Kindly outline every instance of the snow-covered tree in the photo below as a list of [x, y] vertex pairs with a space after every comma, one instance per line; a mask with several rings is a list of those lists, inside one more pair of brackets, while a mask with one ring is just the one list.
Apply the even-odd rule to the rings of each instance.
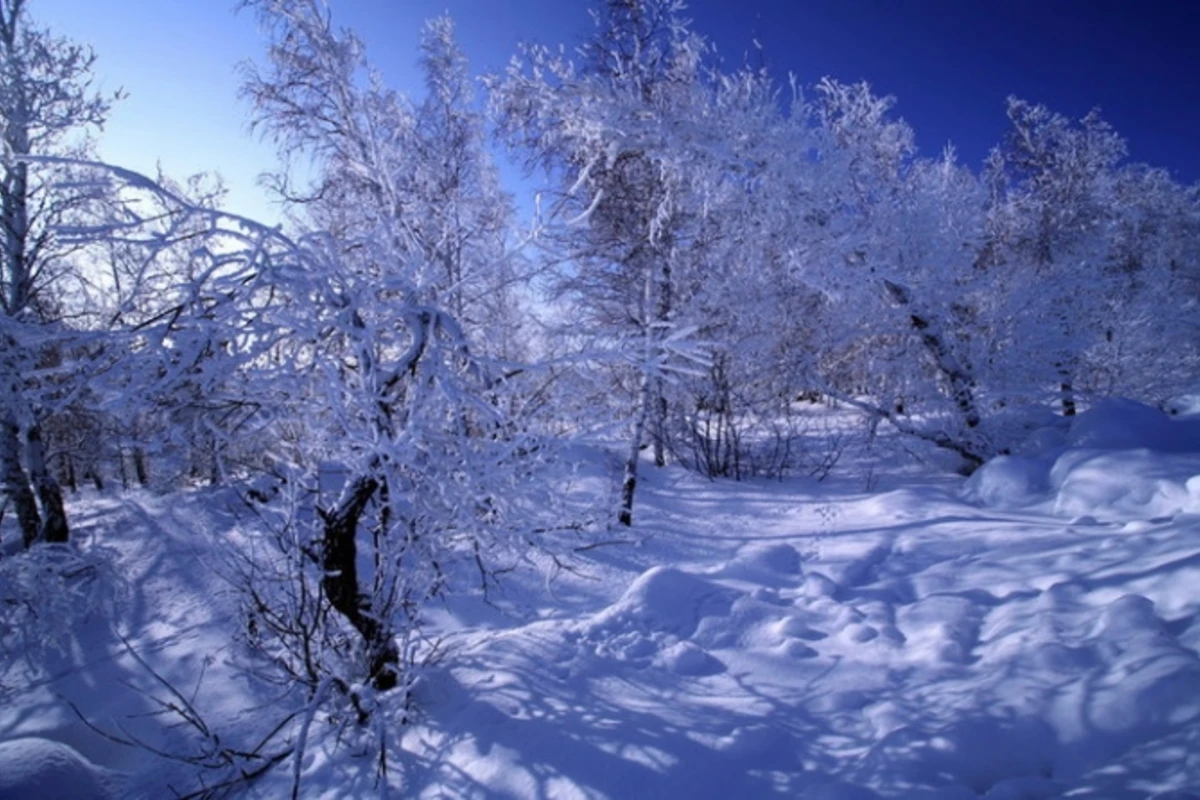
[[[280, 519], [274, 555], [255, 564], [281, 580], [273, 584], [256, 571], [246, 579], [253, 630], [260, 646], [313, 691], [330, 680], [350, 698], [361, 683], [380, 691], [411, 686], [411, 647], [425, 600], [443, 589], [463, 560], [486, 571], [488, 560], [505, 549], [500, 532], [515, 532], [537, 514], [523, 500], [541, 484], [528, 474], [546, 453], [505, 419], [497, 394], [503, 387], [450, 307], [470, 316], [493, 299], [475, 295], [489, 286], [505, 255], [499, 241], [503, 205], [491, 189], [473, 117], [458, 105], [463, 81], [447, 23], [434, 23], [425, 40], [432, 88], [445, 92], [420, 114], [370, 72], [361, 43], [349, 32], [334, 29], [327, 9], [315, 0], [263, 0], [253, 3], [271, 38], [267, 71], [250, 71], [245, 89], [256, 103], [256, 121], [289, 151], [312, 158], [316, 183], [313, 192], [288, 191], [331, 229], [292, 240], [271, 234], [288, 264], [269, 312], [277, 345], [250, 366], [254, 381], [274, 387], [279, 438], [270, 469], [284, 481], [279, 496], [292, 499], [295, 512]], [[437, 145], [438, 130], [417, 131], [436, 122], [456, 140]], [[325, 646], [328, 658], [310, 658], [313, 645]], [[480, 331], [501, 321], [479, 315]], [[327, 619], [311, 631], [304, 623]], [[276, 596], [269, 585], [289, 587]]]
[[688, 26], [680, 0], [605, 0], [595, 13], [595, 33], [580, 47], [578, 63], [544, 47], [530, 46], [511, 63], [507, 72], [490, 80], [493, 108], [510, 142], [526, 151], [530, 164], [543, 167], [555, 180], [544, 241], [556, 258], [571, 262], [556, 285], [558, 300], [569, 303], [575, 336], [587, 336], [595, 348], [611, 353], [608, 363], [623, 363], [614, 376], [614, 387], [625, 399], [620, 412], [632, 426], [617, 519], [630, 525], [641, 448], [649, 442], [657, 465], [665, 463], [669, 403], [666, 385], [672, 371], [685, 365], [687, 322], [678, 314], [694, 264], [688, 256], [698, 214], [698, 196], [692, 178], [704, 157], [698, 141], [704, 138], [713, 89], [705, 65], [711, 47]]
[[[248, 67], [244, 91], [256, 107], [255, 124], [278, 142], [285, 156], [316, 157], [317, 169], [311, 186], [298, 186], [284, 174], [274, 179], [274, 185], [311, 224], [351, 243], [388, 228], [388, 247], [398, 256], [422, 265], [418, 281], [426, 296], [455, 315], [479, 352], [510, 358], [519, 350], [520, 311], [516, 299], [520, 260], [509, 248], [513, 215], [511, 200], [501, 190], [487, 148], [482, 119], [475, 106], [465, 59], [455, 40], [453, 22], [446, 16], [427, 22], [422, 34], [420, 63], [426, 80], [426, 96], [418, 103], [388, 88], [367, 60], [363, 43], [350, 31], [337, 31], [323, 2], [249, 2], [244, 5], [259, 9], [268, 28], [278, 34], [270, 47], [271, 67], [267, 74]], [[347, 258], [372, 258], [369, 250], [346, 253]], [[384, 270], [384, 266], [364, 263], [364, 270]]]
[[1184, 187], [1173, 180], [1166, 171], [1135, 164], [1122, 167], [1114, 185], [1115, 220], [1104, 265], [1106, 296], [1099, 298], [1096, 334], [1082, 360], [1079, 389], [1095, 396], [1124, 396], [1158, 404], [1178, 394], [1192, 391], [1200, 361], [1200, 338], [1198, 334], [1200, 293], [1200, 252], [1194, 244], [1200, 239], [1200, 186]]
[[869, 388], [876, 402], [873, 411], [904, 431], [956, 452], [974, 466], [993, 454], [994, 444], [985, 431], [980, 350], [986, 346], [985, 332], [976, 325], [980, 295], [986, 293], [973, 270], [983, 238], [984, 195], [976, 177], [956, 163], [953, 151], [947, 151], [940, 160], [916, 159], [891, 180], [893, 189], [874, 214], [862, 263], [847, 263], [847, 269], [864, 279], [864, 288], [873, 295], [863, 303], [874, 312], [859, 327], [873, 338], [869, 360], [873, 373]]
[[794, 411], [794, 398], [806, 387], [803, 369], [813, 358], [815, 310], [821, 299], [802, 254], [820, 246], [822, 231], [811, 195], [814, 182], [820, 179], [821, 168], [804, 169], [810, 133], [805, 126], [807, 109], [793, 90], [793, 119], [785, 116], [777, 86], [763, 70], [742, 69], [728, 74], [713, 73], [715, 89], [700, 119], [707, 133], [690, 151], [689, 188], [695, 213], [685, 255], [689, 266], [677, 314], [697, 328], [697, 338], [705, 343], [708, 363], [694, 373], [682, 375], [674, 381], [669, 445], [683, 463], [691, 464], [710, 476], [778, 475], [797, 468], [809, 455], [801, 444], [805, 427]]
[[1003, 201], [992, 210], [992, 243], [988, 255], [1008, 275], [1002, 275], [1019, 307], [1010, 311], [1039, 321], [1020, 333], [1032, 346], [1027, 348], [1045, 356], [1032, 363], [1049, 362], [1054, 375], [1031, 376], [1032, 381], [1058, 382], [1063, 415], [1074, 415], [1076, 407], [1075, 386], [1084, 351], [1103, 333], [1102, 305], [1112, 288], [1104, 262], [1116, 231], [1115, 181], [1126, 152], [1125, 141], [1094, 111], [1076, 123], [1041, 106], [1010, 98], [1007, 109], [1011, 127], [1005, 142], [993, 151], [988, 164], [990, 182], [1003, 186]]
[[62, 376], [63, 345], [54, 337], [63, 315], [67, 253], [56, 240], [55, 228], [69, 219], [82, 201], [77, 192], [61, 189], [62, 170], [53, 166], [38, 167], [28, 161], [29, 155], [79, 155], [87, 151], [86, 133], [103, 124], [112, 100], [93, 91], [90, 85], [94, 57], [89, 49], [56, 36], [32, 21], [24, 0], [0, 1], [0, 120], [4, 145], [0, 157], [0, 229], [4, 247], [0, 255], [0, 486], [13, 505], [26, 547], [37, 540], [67, 541], [69, 528], [58, 483], [48, 462], [43, 426], [51, 410], [50, 399], [71, 393], [54, 375]]
[[984, 195], [977, 179], [956, 162], [952, 149], [936, 160], [918, 157], [913, 129], [892, 114], [893, 99], [874, 94], [866, 83], [846, 84], [827, 78], [816, 86], [810, 101], [794, 103], [788, 122], [778, 126], [784, 157], [766, 152], [768, 196], [770, 240], [784, 265], [775, 278], [811, 316], [800, 329], [809, 349], [790, 353], [793, 395], [804, 389], [818, 389], [853, 404], [875, 421], [886, 420], [902, 431], [954, 451], [977, 466], [990, 452], [981, 428], [983, 418], [971, 318], [977, 287], [972, 271], [983, 230]]
[[422, 33], [420, 63], [425, 77], [425, 96], [415, 111], [411, 197], [406, 213], [417, 221], [418, 246], [426, 260], [441, 271], [434, 281], [441, 286], [442, 303], [461, 323], [479, 352], [511, 360], [521, 354], [524, 323], [516, 291], [526, 275], [523, 262], [509, 240], [514, 231], [512, 202], [501, 189], [488, 149], [482, 114], [478, 111], [466, 60], [454, 37], [454, 20], [445, 16], [428, 21]]
[[1010, 347], [997, 360], [1010, 391], [1038, 400], [1053, 387], [1064, 415], [1074, 415], [1078, 397], [1118, 391], [1153, 402], [1186, 386], [1187, 378], [1166, 379], [1195, 361], [1188, 336], [1194, 296], [1181, 284], [1192, 260], [1186, 242], [1194, 235], [1195, 193], [1175, 184], [1165, 172], [1125, 162], [1126, 142], [1094, 111], [1077, 122], [1040, 106], [1011, 98], [1008, 103], [1009, 135], [990, 155], [985, 177], [991, 188], [988, 241], [980, 261], [1003, 301], [996, 310], [998, 327]]

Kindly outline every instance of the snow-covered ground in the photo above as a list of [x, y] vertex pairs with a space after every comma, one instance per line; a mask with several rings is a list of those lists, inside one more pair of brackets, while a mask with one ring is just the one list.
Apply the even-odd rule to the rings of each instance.
[[[444, 636], [442, 656], [424, 673], [411, 725], [399, 728], [389, 775], [397, 796], [435, 798], [1007, 798], [1200, 798], [1200, 437], [1192, 421], [1174, 421], [1142, 407], [1114, 403], [1083, 416], [1070, 432], [1044, 436], [1036, 450], [994, 461], [968, 480], [890, 464], [869, 474], [853, 463], [829, 480], [710, 482], [675, 468], [646, 472], [632, 534], [616, 528], [552, 577], [532, 569], [511, 573], [492, 597], [457, 596], [433, 608], [430, 630]], [[70, 702], [98, 728], [178, 754], [197, 740], [152, 711], [166, 681], [179, 689], [226, 738], [254, 730], [272, 710], [239, 676], [228, 634], [237, 623], [217, 573], [216, 545], [250, 523], [219, 510], [211, 493], [160, 498], [142, 494], [82, 499], [73, 507], [83, 549], [104, 547], [125, 584], [118, 632], [88, 621], [39, 676], [19, 661], [0, 676], [0, 798], [170, 796], [196, 790], [197, 768], [103, 738], [79, 721]], [[305, 797], [379, 796], [374, 765], [356, 757], [355, 743], [314, 735], [303, 764]], [[284, 763], [251, 788], [253, 798], [287, 796], [293, 767]], [[610, 481], [595, 453], [576, 490], [608, 496]]]

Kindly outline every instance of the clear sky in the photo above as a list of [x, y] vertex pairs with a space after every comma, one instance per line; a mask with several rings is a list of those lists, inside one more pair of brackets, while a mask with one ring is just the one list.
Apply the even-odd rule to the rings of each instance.
[[[898, 113], [914, 125], [922, 151], [932, 154], [952, 140], [967, 163], [977, 166], [1004, 131], [1004, 98], [1011, 93], [1078, 118], [1095, 105], [1130, 142], [1132, 158], [1171, 168], [1178, 179], [1193, 183], [1200, 175], [1200, 0], [691, 0], [689, 13], [730, 65], [761, 58], [783, 79], [790, 70], [806, 85], [827, 74], [843, 80], [868, 80], [878, 91], [898, 96]], [[233, 15], [233, 0], [29, 0], [34, 16], [57, 31], [96, 48], [100, 84], [109, 89], [124, 87], [130, 96], [115, 109], [100, 144], [103, 158], [151, 173], [157, 159], [175, 177], [201, 170], [220, 170], [230, 187], [230, 209], [266, 218], [275, 217], [254, 177], [274, 164], [273, 148], [246, 133], [247, 106], [237, 98], [237, 62], [260, 55], [263, 46], [252, 14]], [[420, 92], [416, 47], [421, 20], [448, 11], [458, 23], [460, 40], [476, 72], [501, 68], [520, 40], [573, 44], [590, 29], [587, 0], [331, 0], [336, 21], [354, 28], [367, 43], [369, 55], [396, 89]]]

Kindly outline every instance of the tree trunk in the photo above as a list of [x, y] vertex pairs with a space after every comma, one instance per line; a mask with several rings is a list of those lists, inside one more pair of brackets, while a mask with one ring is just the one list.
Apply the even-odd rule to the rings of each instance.
[[620, 509], [618, 515], [618, 520], [621, 525], [632, 526], [632, 510], [637, 482], [641, 446], [651, 406], [650, 388], [651, 380], [647, 375], [643, 380], [640, 400], [628, 457], [625, 465]]
[[652, 431], [654, 463], [656, 467], [662, 467], [666, 465], [665, 445], [667, 421], [669, 409], [665, 391], [664, 381], [659, 377], [655, 380], [654, 397], [654, 417]]
[[1076, 415], [1077, 411], [1077, 407], [1074, 395], [1073, 386], [1071, 383], [1065, 382], [1061, 384], [1062, 400], [1062, 413], [1064, 417], [1072, 417]]
[[122, 446], [117, 448], [117, 461], [119, 469], [119, 475], [123, 491], [129, 491], [130, 485], [126, 460], [126, 455], [125, 448]]
[[19, 428], [9, 417], [0, 421], [0, 467], [3, 471], [0, 475], [0, 486], [12, 500], [22, 534], [23, 546], [28, 549], [41, 535], [41, 519], [35, 496], [28, 477], [22, 465]]
[[360, 591], [357, 570], [357, 534], [361, 516], [381, 485], [373, 478], [358, 478], [339, 508], [332, 512], [320, 512], [324, 522], [324, 540], [322, 589], [332, 605], [361, 635], [367, 647], [370, 674], [374, 687], [381, 692], [397, 686], [400, 658], [389, 628], [372, 609], [370, 596]]
[[144, 449], [140, 446], [135, 446], [132, 451], [132, 456], [136, 480], [141, 487], [145, 487], [149, 486], [148, 465], [147, 457]]
[[47, 542], [56, 543], [66, 543], [69, 539], [69, 528], [61, 488], [51, 473], [46, 463], [44, 443], [39, 425], [33, 425], [27, 434], [27, 449], [30, 477], [39, 501], [43, 518], [40, 536]]
[[1074, 417], [1077, 412], [1077, 405], [1070, 371], [1068, 367], [1061, 363], [1056, 365], [1060, 378], [1060, 395], [1062, 415], [1065, 417]]
[[[665, 381], [660, 377], [656, 377], [654, 384], [653, 424], [652, 429], [654, 461], [656, 467], [666, 466], [665, 445], [667, 422], [669, 411], [668, 402], [665, 391]], [[670, 322], [673, 306], [672, 266], [668, 255], [663, 254], [659, 272], [655, 320], [663, 328], [655, 333], [656, 338], [666, 334], [666, 327]]]
[[[941, 333], [927, 317], [913, 311], [909, 315], [912, 327], [916, 331], [935, 366], [949, 385], [952, 398], [959, 410], [968, 429], [974, 430], [981, 424], [981, 417], [975, 397], [975, 381], [968, 371], [954, 356]], [[890, 295], [899, 305], [912, 308], [911, 294], [907, 288], [885, 280], [885, 285]]]
[[224, 471], [219, 446], [214, 437], [211, 451], [209, 455], [209, 472], [208, 479], [211, 486], [220, 486], [224, 484], [223, 475]]
[[63, 473], [68, 487], [73, 495], [78, 494], [78, 485], [79, 477], [75, 465], [74, 458], [67, 452], [63, 457]]

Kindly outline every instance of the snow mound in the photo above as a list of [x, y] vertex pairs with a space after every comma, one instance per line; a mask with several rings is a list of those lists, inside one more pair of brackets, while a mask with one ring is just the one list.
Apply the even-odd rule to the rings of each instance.
[[111, 775], [108, 771], [95, 765], [71, 747], [59, 742], [39, 737], [26, 737], [0, 743], [0, 800], [107, 800], [114, 797]]
[[1200, 393], [1190, 392], [1169, 399], [1163, 405], [1164, 411], [1172, 416], [1187, 417], [1200, 416]]
[[1077, 448], [1112, 450], [1145, 449], [1165, 453], [1200, 452], [1200, 420], [1174, 418], [1155, 408], [1127, 399], [1113, 398], [1100, 401], [1073, 421], [1067, 440], [1069, 446]]
[[1100, 652], [1111, 662], [1107, 680], [1097, 681], [1091, 711], [1091, 722], [1098, 731], [1117, 735], [1124, 734], [1136, 741], [1161, 728], [1177, 726], [1200, 719], [1200, 658], [1166, 634], [1162, 622], [1156, 615], [1153, 601], [1141, 595], [1125, 595], [1108, 605], [1103, 611], [1097, 636]]
[[736, 594], [731, 591], [718, 586], [701, 577], [670, 567], [652, 567], [639, 576], [615, 603], [592, 617], [588, 627], [592, 633], [632, 628], [672, 634], [681, 638], [689, 638], [694, 632], [702, 618], [728, 614]]
[[969, 502], [991, 507], [1017, 507], [1030, 505], [1043, 499], [1050, 488], [1049, 466], [1042, 460], [1018, 456], [999, 456], [989, 461], [971, 475], [963, 486], [962, 497]]
[[1050, 484], [1055, 489], [1054, 512], [1058, 515], [1072, 518], [1086, 516], [1112, 521], [1127, 521], [1174, 517], [1181, 513], [1200, 510], [1200, 482], [1194, 479], [1200, 472], [1200, 455], [1167, 454], [1142, 449], [1126, 451], [1071, 450], [1059, 457], [1050, 472]]
[[682, 676], [693, 676], [697, 677], [718, 674], [725, 670], [724, 664], [707, 652], [689, 642], [679, 642], [667, 648], [660, 654], [659, 663], [670, 672]]
[[978, 641], [981, 616], [984, 610], [965, 597], [933, 595], [922, 599], [910, 605], [900, 608], [897, 613], [897, 626], [904, 636], [909, 652], [915, 657], [921, 657], [934, 662], [967, 663], [971, 658], [972, 651]]
[[968, 502], [990, 508], [1025, 508], [1047, 501], [1056, 515], [1070, 518], [1087, 517], [1103, 521], [1131, 521], [1173, 517], [1181, 513], [1200, 511], [1200, 419], [1177, 419], [1151, 407], [1129, 400], [1111, 399], [1102, 401], [1073, 420], [1068, 433], [1059, 444], [1027, 455], [1001, 455], [987, 462], [964, 483], [959, 495]]
[[768, 586], [784, 584], [799, 577], [801, 573], [801, 555], [792, 545], [784, 543], [752, 543], [741, 547], [733, 558], [722, 567], [716, 574], [723, 578], [739, 579]]
[[[1133, 748], [1200, 722], [1200, 656], [1169, 633], [1151, 598], [1129, 593], [1104, 602], [1073, 582], [1056, 584], [1032, 600], [1014, 602], [994, 612], [986, 633], [989, 644], [983, 648], [983, 664], [993, 672], [996, 689], [1006, 698], [1014, 698], [1014, 686], [1023, 684], [1026, 696], [1014, 705], [1041, 718], [1054, 732], [1054, 741], [1043, 742], [1035, 749], [1053, 762], [1055, 779], [1073, 782], [1092, 770], [1102, 769]], [[1010, 770], [1009, 777], [1034, 776], [1037, 771]]]

